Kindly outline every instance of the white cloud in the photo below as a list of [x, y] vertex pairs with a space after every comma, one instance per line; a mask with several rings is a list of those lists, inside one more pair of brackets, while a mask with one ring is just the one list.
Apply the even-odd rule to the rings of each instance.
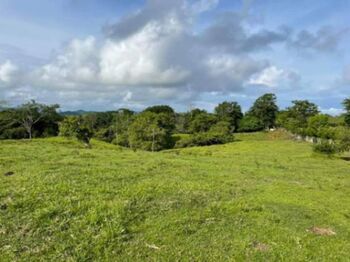
[[165, 86], [183, 83], [185, 79], [189, 76], [190, 72], [178, 66], [164, 65], [162, 54], [165, 52], [169, 52], [168, 47], [169, 43], [179, 34], [181, 34], [182, 28], [181, 24], [174, 18], [169, 18], [165, 24], [161, 24], [157, 22], [152, 22], [148, 24], [139, 32], [122, 41], [107, 40], [101, 51], [100, 62], [100, 74], [101, 80], [105, 83], [119, 85], [161, 85]]
[[275, 66], [271, 66], [266, 68], [261, 72], [251, 77], [249, 81], [249, 84], [266, 86], [271, 88], [275, 88], [279, 86], [283, 87], [287, 84], [291, 82], [296, 83], [294, 82], [299, 81], [300, 77], [295, 71], [290, 70], [286, 70], [278, 68]]
[[91, 83], [96, 81], [97, 71], [98, 70], [96, 53], [97, 49], [96, 45], [96, 41], [94, 37], [90, 36], [84, 40], [75, 39], [67, 46], [62, 54], [58, 55], [54, 61], [39, 68], [32, 73], [31, 77], [36, 84], [43, 85], [47, 84], [50, 85], [72, 88], [78, 83]]
[[9, 60], [8, 59], [5, 63], [1, 64], [0, 65], [0, 82], [3, 82], [7, 84], [13, 81], [14, 76], [17, 71], [18, 71], [18, 67], [15, 65]]
[[321, 108], [320, 111], [325, 114], [333, 115], [334, 116], [339, 115], [345, 112], [344, 111], [344, 110], [340, 108], [336, 108], [330, 107], [332, 108]]
[[[63, 50], [59, 50], [54, 58], [26, 71], [22, 67], [17, 89], [23, 98], [31, 93], [43, 101], [54, 102], [76, 107], [83, 105], [105, 108], [114, 105], [146, 105], [159, 103], [180, 104], [190, 104], [190, 100], [197, 100], [208, 95], [219, 97], [241, 93], [254, 96], [266, 87], [274, 88], [278, 87], [285, 88], [299, 79], [299, 75], [293, 71], [286, 68], [280, 68], [264, 58], [264, 51], [286, 41], [291, 33], [287, 29], [273, 30], [264, 30], [260, 27], [253, 30], [246, 25], [241, 13], [217, 13], [217, 17], [199, 30], [195, 21], [201, 13], [216, 7], [218, 0], [208, 0], [188, 1], [189, 5], [183, 5], [186, 0], [151, 0], [146, 2], [145, 7], [132, 14], [127, 15], [105, 29], [106, 34], [100, 38], [90, 36], [84, 39], [73, 39]], [[11, 82], [18, 68], [9, 61], [0, 66], [0, 82]], [[350, 73], [344, 73], [344, 79], [350, 82]], [[23, 83], [31, 87], [28, 89], [20, 89]], [[4, 89], [9, 97], [9, 85]], [[16, 90], [11, 87], [13, 99]], [[260, 85], [250, 89], [249, 85]]]
[[214, 56], [209, 58], [207, 62], [207, 66], [208, 66], [213, 77], [227, 77], [230, 79], [242, 82], [253, 75], [261, 70], [266, 66], [266, 62], [262, 61], [256, 61], [246, 57], [242, 58], [236, 57], [231, 55], [231, 56], [226, 55], [226, 56], [221, 55], [219, 56]]
[[216, 7], [218, 5], [219, 1], [220, 0], [202, 0], [195, 2], [190, 8], [190, 10], [194, 13], [199, 13], [204, 12]]

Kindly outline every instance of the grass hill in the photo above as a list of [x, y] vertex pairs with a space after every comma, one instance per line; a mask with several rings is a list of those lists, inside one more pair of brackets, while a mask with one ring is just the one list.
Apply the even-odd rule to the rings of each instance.
[[320, 260], [329, 261], [347, 261], [350, 250], [350, 162], [314, 155], [309, 144], [289, 140], [283, 137], [260, 133], [261, 134], [237, 135], [239, 141], [225, 145], [174, 150], [152, 153], [139, 151], [135, 152], [98, 141], [92, 141], [92, 149], [87, 149], [77, 142], [61, 138], [39, 139], [31, 141], [0, 141], [0, 261], [24, 260], [29, 261], [94, 261], [98, 260], [121, 261], [225, 261], [233, 260], [290, 261]]

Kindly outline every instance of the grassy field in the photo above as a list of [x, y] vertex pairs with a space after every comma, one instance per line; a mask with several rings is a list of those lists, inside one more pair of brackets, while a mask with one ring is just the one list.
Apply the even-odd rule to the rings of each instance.
[[237, 135], [238, 142], [219, 146], [174, 150], [157, 153], [135, 152], [93, 140], [92, 149], [86, 149], [77, 142], [58, 138], [23, 141], [0, 141], [0, 261], [164, 261], [335, 261], [349, 261], [350, 247], [350, 162], [314, 155], [309, 144], [293, 141], [270, 134]]

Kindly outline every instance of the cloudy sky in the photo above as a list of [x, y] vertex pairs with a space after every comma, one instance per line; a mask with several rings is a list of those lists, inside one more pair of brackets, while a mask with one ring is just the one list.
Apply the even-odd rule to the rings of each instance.
[[63, 110], [110, 110], [127, 107], [138, 110], [153, 104], [168, 104], [182, 111], [194, 106], [212, 110], [216, 103], [226, 100], [239, 102], [246, 110], [257, 97], [268, 92], [276, 93], [280, 107], [288, 106], [293, 99], [308, 99], [318, 104], [324, 112], [335, 114], [341, 112], [341, 101], [350, 95], [350, 0], [283, 0], [132, 0], [29, 0], [0, 0], [0, 100], [5, 100], [13, 106], [32, 99], [45, 103], [59, 103]]

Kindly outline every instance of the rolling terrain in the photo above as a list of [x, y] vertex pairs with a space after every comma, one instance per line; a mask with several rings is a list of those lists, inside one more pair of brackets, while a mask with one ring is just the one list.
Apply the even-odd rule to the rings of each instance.
[[172, 150], [155, 153], [130, 150], [94, 140], [90, 150], [74, 140], [56, 138], [14, 141], [0, 141], [0, 261], [23, 261], [94, 261], [98, 260], [129, 261], [215, 261], [241, 260], [298, 261], [313, 260], [346, 261], [350, 252], [350, 162], [337, 158], [329, 158], [313, 154], [310, 144], [290, 140], [286, 137], [270, 134], [238, 134], [234, 143], [217, 146]]

